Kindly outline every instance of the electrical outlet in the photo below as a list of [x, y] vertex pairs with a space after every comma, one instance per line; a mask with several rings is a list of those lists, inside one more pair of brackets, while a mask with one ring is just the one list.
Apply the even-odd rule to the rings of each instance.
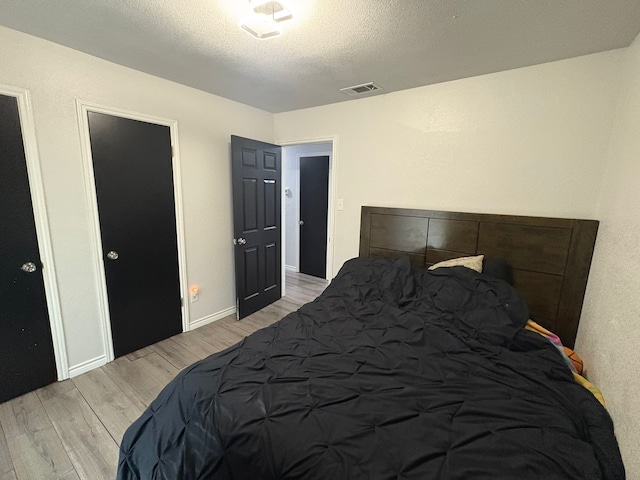
[[198, 301], [199, 299], [199, 287], [194, 285], [190, 289], [190, 302], [193, 303]]

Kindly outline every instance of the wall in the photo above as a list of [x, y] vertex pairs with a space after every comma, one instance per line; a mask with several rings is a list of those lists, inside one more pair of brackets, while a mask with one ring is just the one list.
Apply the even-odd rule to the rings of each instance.
[[83, 177], [75, 99], [178, 121], [181, 161], [188, 281], [200, 285], [200, 302], [191, 304], [190, 318], [192, 322], [227, 310], [235, 304], [234, 272], [233, 267], [230, 174], [230, 133], [272, 142], [273, 118], [272, 114], [136, 71], [27, 35], [0, 27], [0, 83], [31, 90], [37, 139], [48, 211], [69, 363], [72, 367], [99, 360], [104, 354], [99, 322], [98, 289], [95, 278], [91, 245], [92, 233]]
[[622, 50], [604, 53], [419, 88], [353, 101], [275, 115], [275, 141], [282, 142], [336, 135], [337, 198], [344, 198], [344, 211], [336, 212], [334, 272], [349, 258], [357, 255], [361, 205], [375, 205], [514, 214], [593, 218], [614, 116]]
[[290, 196], [284, 196], [284, 204], [285, 213], [284, 217], [285, 233], [285, 264], [287, 268], [294, 271], [298, 271], [299, 267], [299, 207], [300, 201], [299, 178], [300, 169], [299, 160], [300, 156], [310, 155], [329, 152], [330, 162], [331, 162], [332, 143], [312, 143], [307, 144], [287, 146], [283, 148], [283, 186], [289, 188], [291, 192]]
[[332, 105], [275, 115], [275, 142], [336, 135], [337, 197], [344, 198], [344, 211], [336, 213], [335, 273], [345, 260], [357, 255], [360, 206], [373, 205], [530, 215], [595, 218], [601, 221], [576, 349], [585, 357], [589, 377], [602, 388], [613, 420], [629, 478], [640, 478], [640, 384], [637, 379], [640, 362], [637, 334], [640, 329], [640, 158], [640, 38], [629, 48]]
[[640, 367], [640, 351], [638, 337], [640, 330], [640, 275], [637, 270], [640, 265], [640, 37], [624, 52], [621, 94], [596, 216], [601, 222], [576, 347], [583, 354], [589, 377], [603, 390], [610, 413], [613, 417], [629, 479], [640, 479], [640, 383], [637, 378]]

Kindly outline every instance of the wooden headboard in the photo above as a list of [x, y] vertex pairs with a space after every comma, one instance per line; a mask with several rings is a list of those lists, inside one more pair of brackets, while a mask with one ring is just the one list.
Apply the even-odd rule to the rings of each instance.
[[468, 213], [364, 206], [362, 210], [359, 256], [393, 258], [407, 255], [415, 267], [424, 267], [454, 257], [483, 254], [488, 258], [505, 258], [512, 268], [514, 284], [527, 303], [531, 314], [539, 323], [559, 335], [565, 346], [574, 347], [599, 221], [588, 220]]

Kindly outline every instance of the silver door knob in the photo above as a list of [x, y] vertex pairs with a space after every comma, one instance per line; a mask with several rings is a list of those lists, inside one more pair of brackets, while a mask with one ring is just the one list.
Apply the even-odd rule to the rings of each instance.
[[304, 225], [304, 221], [300, 220], [299, 223], [300, 226], [303, 226]]
[[106, 256], [107, 256], [108, 259], [113, 261], [118, 259], [119, 258], [119, 254], [115, 251], [109, 251]]
[[247, 243], [245, 238], [240, 237], [236, 239], [234, 239], [234, 245], [238, 244], [239, 245], [245, 245]]
[[37, 267], [35, 263], [31, 262], [26, 262], [28, 263], [24, 263], [21, 267], [21, 270], [27, 273], [32, 273], [36, 271], [37, 269]]

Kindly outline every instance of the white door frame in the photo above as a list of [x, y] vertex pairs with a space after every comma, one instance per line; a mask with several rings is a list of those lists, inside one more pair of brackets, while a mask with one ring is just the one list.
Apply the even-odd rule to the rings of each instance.
[[[328, 153], [330, 155], [329, 176], [328, 219], [327, 260], [326, 279], [330, 280], [334, 277], [333, 269], [335, 248], [334, 250], [335, 226], [335, 210], [337, 190], [337, 150], [338, 138], [336, 134], [332, 136], [318, 138], [283, 141], [277, 141], [276, 144], [283, 147], [316, 143], [327, 143], [331, 142], [332, 146], [331, 152]], [[285, 262], [286, 235], [282, 234], [282, 251], [281, 255], [282, 263], [282, 296], [285, 296], [286, 288]], [[285, 202], [284, 185], [282, 185], [281, 218], [285, 220]], [[312, 154], [305, 154], [301, 156], [327, 155], [327, 153]]]
[[41, 171], [30, 94], [28, 90], [0, 84], [0, 94], [13, 97], [17, 99], [30, 190], [40, 257], [43, 267], [42, 271], [56, 367], [57, 377], [59, 381], [69, 378], [69, 370], [68, 361], [57, 282], [55, 274], [55, 264], [53, 258], [52, 247]]
[[77, 98], [76, 102], [81, 144], [85, 187], [89, 208], [90, 219], [93, 226], [93, 240], [92, 244], [94, 269], [96, 273], [96, 283], [99, 288], [99, 308], [106, 362], [112, 361], [115, 357], [114, 352], [105, 273], [103, 259], [103, 250], [98, 212], [97, 198], [95, 188], [95, 180], [89, 133], [88, 112], [95, 112], [169, 127], [173, 154], [172, 163], [176, 220], [176, 230], [178, 254], [180, 293], [182, 300], [182, 326], [184, 331], [189, 330], [189, 310], [184, 229], [180, 162], [178, 138], [178, 126], [177, 121], [82, 101]]

